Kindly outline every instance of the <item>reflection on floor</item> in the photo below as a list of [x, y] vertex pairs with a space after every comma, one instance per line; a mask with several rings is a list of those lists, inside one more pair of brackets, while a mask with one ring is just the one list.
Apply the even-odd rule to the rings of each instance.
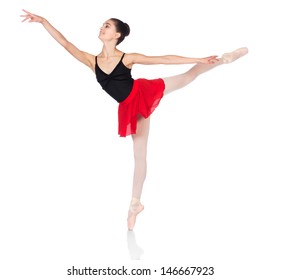
[[138, 244], [136, 240], [135, 232], [133, 231], [129, 231], [128, 229], [127, 236], [127, 242], [129, 254], [131, 259], [134, 260], [140, 260], [141, 258], [141, 254], [142, 256], [144, 252], [143, 250]]

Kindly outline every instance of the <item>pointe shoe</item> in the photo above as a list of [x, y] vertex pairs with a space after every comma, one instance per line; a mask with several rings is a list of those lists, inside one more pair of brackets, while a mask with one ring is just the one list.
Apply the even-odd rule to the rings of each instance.
[[232, 52], [223, 54], [222, 57], [222, 58], [223, 63], [227, 63], [225, 64], [231, 63], [243, 56], [247, 54], [248, 52], [248, 48], [244, 47], [243, 47], [241, 48], [240, 48]]
[[142, 211], [143, 211], [144, 207], [140, 202], [137, 204], [131, 204], [128, 213], [127, 224], [129, 232], [130, 231], [132, 231], [135, 225], [136, 220], [136, 216]]

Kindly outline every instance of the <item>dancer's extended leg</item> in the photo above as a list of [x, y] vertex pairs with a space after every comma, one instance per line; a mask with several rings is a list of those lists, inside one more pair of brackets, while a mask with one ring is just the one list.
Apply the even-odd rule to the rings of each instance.
[[133, 140], [134, 158], [135, 162], [133, 182], [132, 199], [129, 208], [127, 221], [129, 230], [133, 230], [136, 221], [136, 217], [144, 208], [140, 201], [143, 185], [146, 177], [147, 165], [146, 159], [147, 151], [147, 146], [149, 131], [150, 119], [145, 119], [140, 116], [138, 120], [136, 135], [132, 135]]
[[221, 58], [220, 58], [212, 64], [205, 64], [199, 63], [194, 66], [188, 71], [182, 74], [165, 78], [163, 79], [165, 83], [165, 90], [164, 94], [166, 94], [184, 87], [190, 83], [194, 80], [200, 75], [220, 65], [230, 63], [247, 54], [249, 49], [245, 48], [240, 48], [232, 52], [223, 54]]

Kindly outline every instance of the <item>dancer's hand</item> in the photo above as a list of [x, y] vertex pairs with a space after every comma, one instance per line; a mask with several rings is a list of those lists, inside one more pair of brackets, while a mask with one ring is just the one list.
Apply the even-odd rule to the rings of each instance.
[[212, 64], [220, 60], [216, 57], [218, 56], [210, 56], [208, 57], [207, 57], [199, 59], [200, 64], [201, 63], [208, 64]]
[[21, 21], [24, 22], [28, 20], [28, 22], [34, 22], [43, 23], [45, 19], [42, 17], [31, 13], [23, 9], [21, 10], [27, 14], [21, 15], [21, 17], [25, 18]]

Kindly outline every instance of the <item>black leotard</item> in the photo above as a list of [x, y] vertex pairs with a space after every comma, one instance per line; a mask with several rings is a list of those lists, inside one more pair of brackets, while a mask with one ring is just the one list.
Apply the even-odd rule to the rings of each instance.
[[131, 91], [133, 86], [134, 80], [131, 75], [131, 69], [127, 68], [123, 63], [122, 60], [125, 54], [124, 52], [119, 62], [110, 74], [107, 74], [100, 69], [97, 62], [97, 55], [96, 58], [95, 71], [97, 80], [103, 89], [104, 90], [119, 103], [125, 100], [129, 95]]

